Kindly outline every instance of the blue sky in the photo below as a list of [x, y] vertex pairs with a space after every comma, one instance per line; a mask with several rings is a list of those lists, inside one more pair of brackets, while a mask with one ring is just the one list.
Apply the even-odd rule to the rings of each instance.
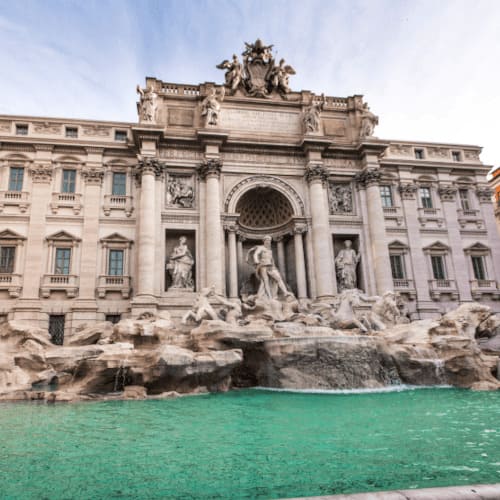
[[362, 94], [381, 119], [375, 135], [383, 138], [467, 143], [483, 145], [483, 162], [500, 165], [500, 0], [365, 0], [361, 1], [333, 0], [202, 1], [52, 0], [0, 0], [0, 113], [136, 121], [136, 83], [144, 84], [144, 76], [154, 76], [168, 82], [193, 83], [212, 81], [223, 83], [223, 73], [214, 66], [243, 48], [243, 41], [253, 41], [258, 37], [274, 45], [279, 57], [284, 57], [298, 72], [290, 80], [293, 90], [306, 89], [335, 96]]

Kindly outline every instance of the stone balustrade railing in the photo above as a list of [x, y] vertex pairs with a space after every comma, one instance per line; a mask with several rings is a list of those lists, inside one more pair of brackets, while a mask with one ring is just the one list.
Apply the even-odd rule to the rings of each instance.
[[65, 274], [47, 274], [42, 277], [40, 289], [41, 291], [42, 297], [46, 298], [50, 297], [51, 291], [65, 291], [69, 299], [76, 296], [78, 292], [79, 282], [79, 277], [75, 275]]
[[98, 278], [98, 282], [97, 291], [99, 298], [105, 298], [107, 292], [120, 292], [123, 298], [127, 298], [130, 296], [131, 288], [131, 277], [126, 275], [100, 275]]

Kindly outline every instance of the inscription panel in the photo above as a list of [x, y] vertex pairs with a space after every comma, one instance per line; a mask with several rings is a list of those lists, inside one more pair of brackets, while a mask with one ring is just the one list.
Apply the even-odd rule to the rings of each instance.
[[194, 112], [192, 109], [178, 108], [171, 108], [168, 113], [168, 125], [173, 126], [193, 126], [194, 116]]
[[227, 108], [220, 111], [220, 127], [229, 129], [253, 132], [284, 134], [301, 134], [301, 122], [299, 112], [284, 112], [257, 110], [233, 109]]

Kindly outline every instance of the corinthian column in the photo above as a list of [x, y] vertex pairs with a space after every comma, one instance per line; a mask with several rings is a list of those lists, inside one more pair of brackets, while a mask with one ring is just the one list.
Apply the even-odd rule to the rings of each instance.
[[358, 187], [362, 189], [366, 189], [366, 197], [368, 220], [368, 226], [370, 241], [377, 293], [381, 295], [385, 292], [393, 289], [392, 278], [388, 248], [388, 244], [385, 229], [385, 222], [379, 188], [380, 172], [377, 168], [365, 168], [357, 177]]
[[215, 286], [217, 293], [222, 293], [223, 289], [223, 276], [222, 259], [223, 255], [220, 208], [220, 192], [219, 181], [222, 165], [218, 160], [210, 159], [202, 164], [198, 169], [199, 177], [206, 182], [205, 209], [205, 245], [206, 267], [206, 282], [207, 286]]
[[229, 298], [238, 298], [238, 264], [237, 249], [236, 234], [237, 226], [234, 224], [228, 224], [226, 227], [228, 238], [229, 270]]
[[328, 297], [334, 295], [336, 291], [336, 282], [335, 278], [331, 245], [331, 236], [329, 228], [329, 215], [327, 198], [325, 186], [327, 176], [325, 168], [321, 165], [316, 165], [308, 167], [306, 174], [306, 178], [309, 184], [310, 204], [312, 223], [312, 240], [314, 259], [314, 267], [316, 286], [316, 293], [318, 298]]
[[301, 226], [295, 226], [294, 229], [294, 240], [295, 262], [295, 267], [297, 287], [298, 298], [303, 299], [307, 298], [307, 290], [306, 277], [305, 264], [303, 243], [303, 239], [302, 235], [305, 231], [305, 227]]
[[158, 161], [152, 158], [145, 158], [139, 161], [137, 172], [141, 185], [139, 213], [138, 250], [137, 296], [153, 298], [154, 294], [155, 270], [155, 177], [161, 173], [161, 166]]

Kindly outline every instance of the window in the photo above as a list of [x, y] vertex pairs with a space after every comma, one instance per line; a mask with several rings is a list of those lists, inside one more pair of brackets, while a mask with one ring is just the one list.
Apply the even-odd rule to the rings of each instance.
[[453, 161], [458, 162], [462, 161], [461, 160], [461, 155], [459, 151], [452, 151], [452, 157]]
[[2, 246], [0, 249], [0, 273], [10, 274], [14, 272], [14, 267], [16, 246]]
[[61, 193], [75, 193], [76, 174], [75, 170], [63, 169]]
[[478, 280], [486, 280], [486, 271], [483, 256], [471, 256], [474, 275], [475, 279]]
[[391, 186], [387, 185], [381, 185], [380, 187], [380, 191], [382, 203], [383, 208], [384, 207], [393, 207], [393, 202]]
[[404, 266], [403, 257], [402, 255], [390, 255], [390, 260], [392, 276], [393, 279], [405, 279], [406, 275]]
[[114, 324], [118, 323], [121, 319], [121, 314], [108, 314], [106, 315], [105, 316], [105, 321], [112, 322], [110, 323]]
[[446, 279], [446, 275], [443, 256], [439, 255], [433, 255], [435, 256], [431, 256], [431, 262], [432, 266], [433, 278], [437, 280]]
[[56, 248], [55, 269], [55, 274], [70, 275], [71, 252], [71, 248]]
[[10, 167], [9, 182], [9, 191], [22, 191], [24, 174], [24, 167]]
[[416, 160], [417, 159], [424, 159], [424, 150], [422, 149], [415, 149], [414, 151]]
[[470, 204], [468, 190], [466, 189], [459, 189], [459, 196], [461, 207], [464, 210], [470, 210]]
[[64, 339], [65, 319], [65, 315], [49, 315], [49, 329], [50, 339], [53, 344], [58, 345], [63, 345]]
[[108, 275], [115, 276], [123, 276], [123, 258], [124, 254], [123, 250], [110, 249], [109, 252], [108, 271]]
[[126, 196], [126, 173], [118, 172], [114, 172], [112, 182], [112, 195], [119, 196]]
[[78, 136], [78, 128], [76, 127], [66, 127], [65, 130], [65, 136], [68, 137], [73, 138], [77, 138]]
[[124, 141], [124, 143], [127, 139], [127, 132], [125, 131], [119, 130], [115, 130], [115, 141]]
[[431, 195], [431, 191], [429, 187], [421, 187], [420, 190], [420, 196], [421, 204], [423, 208], [433, 208], [432, 198]]
[[28, 125], [26, 124], [16, 124], [16, 135], [28, 135]]

